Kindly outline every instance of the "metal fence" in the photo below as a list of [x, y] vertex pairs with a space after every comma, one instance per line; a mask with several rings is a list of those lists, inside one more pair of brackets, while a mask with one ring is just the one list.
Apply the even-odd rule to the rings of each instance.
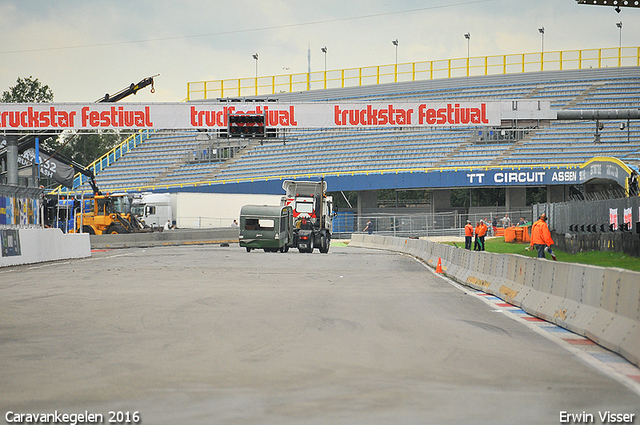
[[[388, 214], [372, 213], [359, 215], [353, 212], [339, 212], [337, 216], [333, 221], [333, 239], [350, 238], [351, 233], [362, 233], [370, 219], [374, 234], [390, 236], [411, 237], [428, 237], [443, 236], [460, 237], [464, 236], [464, 227], [468, 219], [474, 225], [481, 220], [488, 219], [489, 223], [497, 216], [500, 220], [505, 216], [505, 212], [495, 213], [462, 214], [455, 212], [407, 214]], [[512, 211], [507, 213], [514, 226], [522, 216], [527, 221], [532, 221], [532, 209], [523, 211]], [[499, 227], [503, 227], [500, 222]]]
[[565, 233], [576, 232], [575, 226], [578, 226], [578, 232], [590, 231], [585, 227], [590, 225], [591, 233], [598, 232], [609, 231], [609, 227], [612, 210], [615, 210], [619, 225], [624, 223], [624, 211], [631, 208], [631, 221], [632, 225], [640, 221], [640, 198], [639, 196], [614, 199], [577, 201], [549, 204], [538, 204], [533, 206], [534, 218], [543, 213], [547, 214], [549, 229], [559, 233]]

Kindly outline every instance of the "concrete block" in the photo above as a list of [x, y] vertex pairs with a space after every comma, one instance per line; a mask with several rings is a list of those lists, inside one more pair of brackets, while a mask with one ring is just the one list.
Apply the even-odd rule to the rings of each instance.
[[640, 273], [625, 270], [620, 273], [619, 280], [619, 293], [616, 311], [617, 314], [640, 323]]
[[569, 278], [567, 282], [565, 296], [567, 299], [579, 302], [582, 297], [582, 289], [584, 284], [585, 274], [586, 267], [579, 264], [567, 263], [569, 268], [568, 273]]
[[88, 234], [64, 234], [60, 229], [52, 229], [33, 228], [29, 229], [18, 229], [18, 236], [20, 243], [20, 255], [10, 256], [0, 256], [0, 267], [36, 263], [66, 259], [85, 258], [91, 256], [91, 248], [90, 239]]
[[633, 326], [629, 333], [622, 341], [620, 345], [619, 353], [624, 357], [637, 366], [640, 366], [640, 325], [636, 320]]
[[606, 268], [604, 276], [602, 296], [600, 307], [612, 313], [616, 313], [619, 291], [621, 269], [617, 268]]
[[[619, 315], [613, 315], [612, 319], [608, 326], [605, 327], [599, 337], [599, 344], [617, 353], [620, 353], [622, 344], [629, 336], [633, 332], [634, 326], [638, 322], [623, 317]], [[640, 355], [640, 353], [636, 353], [636, 355]]]
[[589, 267], [587, 272], [585, 271], [583, 282], [581, 302], [586, 305], [598, 308], [600, 308], [603, 293], [605, 274], [606, 268], [598, 267]]

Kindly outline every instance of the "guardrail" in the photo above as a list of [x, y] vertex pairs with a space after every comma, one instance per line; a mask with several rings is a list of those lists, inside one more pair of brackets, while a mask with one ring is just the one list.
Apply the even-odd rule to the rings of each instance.
[[640, 273], [612, 267], [608, 268], [560, 262], [555, 262], [522, 256], [470, 251], [428, 241], [395, 237], [360, 235], [352, 235], [350, 246], [381, 249], [410, 254], [427, 262], [430, 266], [435, 267], [441, 258], [444, 274], [460, 283], [494, 295], [522, 309], [528, 313], [584, 336], [604, 347], [621, 355], [636, 365], [640, 365], [640, 279]]
[[252, 96], [336, 88], [353, 87], [385, 83], [440, 79], [466, 76], [499, 75], [540, 71], [619, 67], [626, 66], [640, 66], [640, 47], [617, 47], [608, 48], [556, 51], [470, 57], [394, 64], [280, 75], [191, 82], [187, 83], [187, 101], [232, 97]]

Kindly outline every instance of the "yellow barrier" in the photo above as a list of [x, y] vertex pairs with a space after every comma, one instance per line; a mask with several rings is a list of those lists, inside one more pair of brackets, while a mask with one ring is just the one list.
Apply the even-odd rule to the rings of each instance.
[[192, 82], [187, 83], [187, 101], [232, 97], [263, 95], [332, 88], [352, 87], [385, 83], [438, 79], [457, 77], [487, 75], [500, 75], [540, 71], [631, 66], [640, 66], [640, 47], [607, 48], [499, 55], [437, 60], [334, 70], [271, 76]]

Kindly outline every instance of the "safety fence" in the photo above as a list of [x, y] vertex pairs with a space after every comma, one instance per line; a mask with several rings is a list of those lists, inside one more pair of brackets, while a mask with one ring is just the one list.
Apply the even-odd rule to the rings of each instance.
[[547, 214], [549, 227], [553, 232], [553, 238], [556, 245], [561, 250], [572, 253], [587, 251], [604, 251], [621, 252], [634, 257], [640, 257], [640, 197], [633, 196], [623, 198], [594, 201], [580, 201], [546, 204], [538, 204], [533, 206], [533, 214], [536, 219], [543, 213]]
[[[454, 212], [430, 213], [398, 213], [394, 214], [384, 213], [364, 213], [360, 214], [346, 211], [338, 212], [333, 221], [333, 238], [349, 238], [352, 233], [362, 233], [366, 227], [369, 220], [371, 223], [370, 229], [377, 235], [412, 237], [427, 237], [444, 236], [459, 237], [464, 236], [464, 227], [468, 219], [475, 226], [478, 221], [485, 220], [490, 223], [497, 217], [499, 228], [507, 224], [515, 225], [520, 218], [524, 218], [528, 223], [532, 217], [532, 212], [530, 208], [522, 211], [517, 211], [486, 213], [474, 213], [470, 214]], [[510, 219], [509, 223], [501, 222], [505, 215]], [[492, 235], [491, 228], [488, 235]]]
[[563, 327], [619, 354], [636, 365], [640, 364], [640, 273], [626, 270], [552, 261], [518, 255], [510, 255], [471, 251], [424, 240], [372, 235], [353, 235], [349, 246], [382, 249], [409, 254], [426, 262], [432, 267], [436, 267], [439, 259], [445, 275], [460, 283], [481, 291], [492, 294], [511, 304], [519, 307], [528, 313]]
[[540, 52], [482, 56], [403, 63], [281, 75], [191, 82], [187, 83], [187, 101], [233, 97], [252, 96], [335, 88], [354, 87], [386, 83], [439, 79], [468, 76], [495, 75], [513, 74], [540, 71], [551, 71], [594, 68], [607, 68], [629, 66], [640, 66], [640, 47], [618, 47], [608, 48]]

